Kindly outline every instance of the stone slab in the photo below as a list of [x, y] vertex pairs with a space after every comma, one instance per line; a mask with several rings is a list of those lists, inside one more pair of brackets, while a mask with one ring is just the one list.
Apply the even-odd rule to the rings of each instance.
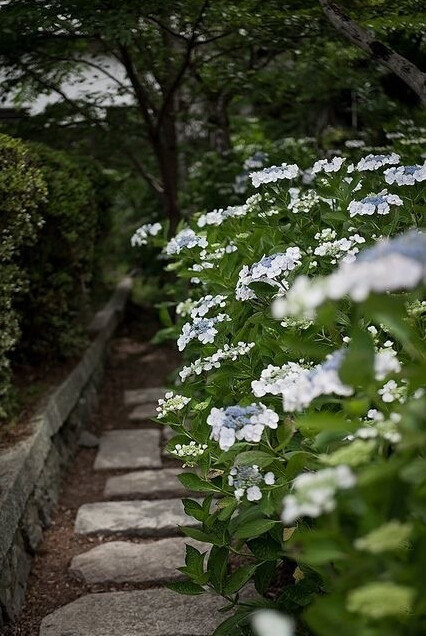
[[94, 470], [111, 470], [120, 469], [127, 470], [139, 468], [150, 468], [161, 467], [161, 460], [160, 445], [161, 431], [154, 429], [146, 429], [142, 430], [136, 429], [119, 429], [105, 432], [101, 437], [99, 451], [96, 458], [94, 466]]
[[145, 404], [139, 405], [134, 408], [129, 415], [129, 420], [134, 421], [146, 420], [153, 418], [157, 416], [157, 409], [158, 403], [147, 403]]
[[121, 534], [146, 537], [172, 536], [179, 534], [178, 525], [199, 526], [198, 522], [185, 514], [181, 499], [165, 499], [156, 501], [116, 501], [85, 504], [79, 508], [75, 523], [75, 533], [84, 535], [99, 534]]
[[210, 636], [215, 629], [229, 614], [219, 614], [217, 610], [225, 605], [222, 598], [213, 595], [183, 596], [167, 589], [155, 588], [147, 590], [92, 594], [84, 596], [71, 603], [60, 608], [43, 619], [38, 636]]
[[132, 406], [144, 404], [149, 403], [156, 403], [158, 399], [163, 398], [168, 389], [161, 387], [150, 387], [148, 388], [139, 389], [133, 390], [129, 390], [124, 392], [124, 402], [126, 406]]
[[99, 445], [99, 438], [95, 435], [89, 431], [85, 430], [81, 434], [78, 441], [78, 446], [85, 448], [97, 448]]
[[71, 573], [79, 579], [89, 584], [100, 583], [104, 584], [113, 583], [127, 583], [164, 584], [168, 582], [185, 578], [177, 569], [185, 564], [186, 544], [190, 544], [202, 552], [208, 552], [209, 546], [185, 537], [174, 537], [142, 544], [120, 541], [114, 541], [103, 544], [73, 558], [70, 567]]
[[111, 477], [107, 480], [104, 492], [104, 497], [108, 499], [115, 499], [120, 498], [124, 499], [135, 498], [148, 499], [162, 497], [179, 497], [187, 495], [187, 491], [182, 484], [178, 481], [177, 476], [182, 473], [182, 469], [168, 468], [160, 470], [151, 470], [137, 471]]

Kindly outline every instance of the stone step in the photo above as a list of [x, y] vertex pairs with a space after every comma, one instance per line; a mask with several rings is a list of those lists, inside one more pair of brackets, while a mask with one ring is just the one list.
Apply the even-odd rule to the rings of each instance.
[[104, 491], [104, 497], [107, 499], [131, 499], [135, 498], [148, 499], [163, 497], [179, 497], [187, 495], [188, 491], [184, 487], [178, 480], [177, 476], [183, 472], [180, 468], [167, 468], [159, 470], [148, 470], [132, 472], [121, 475], [108, 478]]
[[176, 537], [140, 544], [122, 541], [114, 541], [103, 544], [73, 558], [70, 567], [71, 573], [79, 579], [89, 584], [100, 583], [104, 584], [115, 583], [130, 583], [161, 584], [185, 578], [177, 569], [185, 564], [186, 544], [190, 544], [201, 552], [208, 552], [210, 546], [198, 542], [186, 537]]
[[101, 437], [99, 450], [94, 465], [94, 470], [111, 470], [120, 469], [127, 470], [139, 468], [152, 468], [161, 467], [161, 453], [160, 449], [161, 431], [154, 429], [146, 429], [142, 430], [136, 429], [119, 429], [105, 432]]
[[148, 403], [156, 403], [158, 399], [163, 398], [168, 389], [161, 387], [150, 387], [148, 388], [139, 389], [133, 390], [129, 390], [124, 392], [124, 402], [126, 406], [133, 406]]
[[134, 407], [134, 408], [129, 415], [129, 420], [133, 421], [137, 421], [148, 420], [157, 416], [157, 409], [158, 403], [145, 403], [147, 404], [142, 404]]
[[97, 534], [120, 534], [147, 537], [173, 536], [179, 534], [178, 525], [199, 526], [198, 522], [185, 514], [182, 502], [178, 499], [166, 499], [155, 501], [115, 501], [84, 504], [78, 509], [75, 525], [75, 533], [84, 535]]
[[91, 594], [82, 597], [73, 602], [58, 609], [43, 619], [38, 636], [207, 636], [212, 634], [215, 629], [229, 614], [219, 614], [217, 610], [225, 605], [223, 599], [214, 595], [183, 596], [164, 588], [156, 588], [147, 590]]

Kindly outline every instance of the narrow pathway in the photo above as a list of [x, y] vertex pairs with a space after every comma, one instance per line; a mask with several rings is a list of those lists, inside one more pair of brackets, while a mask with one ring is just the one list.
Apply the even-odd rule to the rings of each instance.
[[128, 337], [119, 337], [113, 344], [113, 355], [95, 424], [95, 432], [100, 434], [99, 449], [82, 449], [67, 480], [59, 507], [36, 561], [23, 618], [8, 635], [51, 636], [208, 636], [222, 619], [215, 610], [223, 604], [213, 596], [190, 597], [178, 595], [163, 586], [183, 576], [175, 569], [184, 563], [185, 544], [202, 545], [178, 535], [178, 525], [197, 523], [185, 515], [180, 498], [184, 493], [176, 477], [182, 470], [163, 454], [168, 432], [147, 419], [155, 414], [156, 400], [165, 393], [159, 384], [165, 382], [167, 373], [176, 365], [175, 353], [166, 347], [152, 347]]

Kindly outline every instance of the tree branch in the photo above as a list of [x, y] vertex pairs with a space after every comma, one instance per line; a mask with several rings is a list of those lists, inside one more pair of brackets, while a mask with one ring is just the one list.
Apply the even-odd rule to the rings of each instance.
[[353, 44], [374, 58], [378, 63], [392, 71], [412, 89], [419, 97], [422, 103], [426, 105], [426, 74], [421, 71], [412, 63], [378, 40], [373, 35], [355, 22], [347, 15], [333, 2], [329, 0], [319, 0], [320, 5], [331, 24]]

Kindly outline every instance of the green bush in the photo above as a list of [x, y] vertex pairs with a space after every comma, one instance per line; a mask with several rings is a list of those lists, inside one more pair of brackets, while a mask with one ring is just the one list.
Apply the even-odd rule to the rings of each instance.
[[41, 205], [45, 200], [47, 190], [45, 182], [35, 163], [33, 153], [20, 141], [0, 133], [0, 232], [1, 236], [0, 251], [0, 417], [4, 417], [10, 396], [10, 370], [9, 356], [19, 337], [19, 324], [14, 305], [16, 300], [27, 289], [27, 280], [19, 265], [20, 252], [25, 247], [33, 246], [42, 225]]
[[28, 275], [29, 289], [20, 306], [22, 321], [21, 325], [22, 333], [18, 353], [31, 361], [41, 358], [66, 358], [75, 353], [81, 346], [84, 340], [84, 326], [89, 313], [90, 287], [92, 276], [95, 242], [98, 220], [98, 209], [94, 190], [89, 179], [77, 164], [63, 152], [51, 149], [42, 145], [34, 145], [37, 156], [37, 165], [47, 185], [47, 199], [42, 209], [44, 225], [36, 247], [24, 250], [22, 257], [22, 266]]

